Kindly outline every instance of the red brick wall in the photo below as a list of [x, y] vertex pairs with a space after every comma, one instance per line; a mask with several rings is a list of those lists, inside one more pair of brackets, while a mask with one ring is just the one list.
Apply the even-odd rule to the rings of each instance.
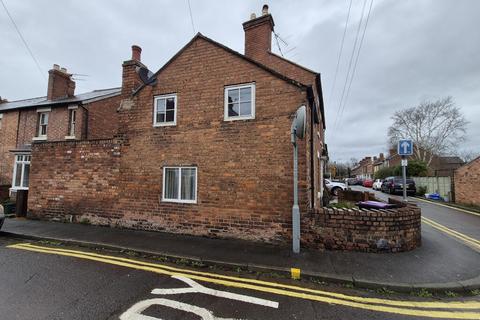
[[2, 123], [2, 127], [0, 129], [0, 185], [10, 185], [12, 181], [13, 166], [14, 158], [12, 153], [8, 151], [15, 148], [15, 144], [17, 132], [18, 115], [19, 115], [18, 111], [9, 111], [3, 113]]
[[98, 140], [94, 141], [47, 142], [37, 143], [32, 146], [32, 158], [30, 174], [30, 183], [28, 205], [31, 215], [46, 218], [59, 218], [69, 220], [69, 215], [73, 215], [73, 221], [81, 221], [82, 217], [97, 216], [112, 219], [120, 217], [115, 212], [116, 200], [119, 194], [118, 181], [120, 148], [118, 143], [111, 140]]
[[421, 210], [415, 205], [410, 205], [402, 208], [387, 210], [346, 209], [326, 208], [319, 210], [319, 214], [311, 213], [302, 216], [302, 242], [304, 246], [318, 249], [372, 252], [399, 252], [413, 250], [421, 245]]
[[480, 184], [479, 186], [480, 178], [480, 158], [477, 159], [459, 168], [455, 172], [454, 180], [455, 194], [455, 202], [460, 203], [466, 204], [470, 204], [480, 206]]
[[[118, 170], [118, 198], [107, 198], [113, 203], [100, 205], [96, 210], [82, 210], [92, 223], [202, 235], [285, 242], [289, 239], [293, 188], [292, 184], [293, 150], [290, 140], [290, 127], [293, 116], [299, 105], [306, 103], [306, 91], [288, 83], [202, 39], [198, 39], [160, 74], [155, 87], [147, 87], [134, 98], [134, 104], [120, 112], [120, 128], [125, 140], [121, 148], [120, 164]], [[62, 216], [62, 207], [72, 208], [86, 197], [83, 192], [76, 192], [80, 184], [86, 184], [88, 180], [70, 180], [71, 175], [84, 166], [78, 158], [67, 166], [70, 170], [63, 183], [61, 177], [39, 171], [41, 166], [38, 162], [49, 163], [54, 155], [59, 163], [65, 162], [60, 153], [38, 151], [33, 153], [31, 184], [38, 183], [49, 188], [33, 188], [29, 194], [39, 193], [30, 197], [32, 214], [42, 217]], [[161, 202], [163, 169], [164, 165], [194, 165], [198, 167], [198, 184], [197, 205]], [[256, 82], [256, 114], [254, 120], [236, 121], [224, 121], [224, 85]], [[177, 126], [153, 128], [153, 96], [173, 92], [177, 93]], [[308, 137], [299, 143], [299, 160], [300, 200], [302, 212], [306, 212], [309, 206], [308, 179], [310, 160], [307, 153]], [[85, 168], [83, 175], [91, 177], [111, 172], [106, 158], [99, 167]], [[63, 197], [62, 206], [53, 206], [45, 199], [55, 199]], [[39, 150], [45, 149], [48, 143], [34, 146]]]
[[99, 139], [112, 138], [118, 132], [118, 115], [117, 110], [120, 104], [121, 96], [119, 95], [114, 97], [109, 98], [90, 103], [85, 105], [88, 110], [88, 139]]

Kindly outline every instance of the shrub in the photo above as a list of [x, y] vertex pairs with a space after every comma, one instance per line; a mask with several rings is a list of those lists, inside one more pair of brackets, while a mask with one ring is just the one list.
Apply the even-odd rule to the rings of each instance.
[[417, 187], [416, 195], [417, 194], [418, 196], [422, 196], [423, 197], [427, 192], [427, 187], [425, 186], [421, 186]]

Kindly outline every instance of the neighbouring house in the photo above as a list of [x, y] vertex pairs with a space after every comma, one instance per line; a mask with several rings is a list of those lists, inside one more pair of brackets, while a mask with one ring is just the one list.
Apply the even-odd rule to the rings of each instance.
[[[456, 156], [445, 156], [433, 155], [432, 160], [428, 168], [428, 172], [427, 176], [438, 176], [447, 177], [445, 176], [453, 177], [455, 170], [463, 165], [464, 161], [460, 158]], [[386, 159], [386, 167], [393, 167], [401, 165], [401, 156], [397, 152], [396, 148], [390, 148], [389, 155]], [[406, 157], [409, 160], [414, 160], [416, 159], [414, 155]]]
[[454, 180], [455, 194], [455, 202], [462, 204], [473, 205], [480, 206], [480, 157], [477, 158], [460, 167], [455, 170]]
[[16, 190], [28, 190], [30, 166], [32, 162], [32, 143], [47, 141], [66, 141], [90, 139], [111, 138], [117, 132], [118, 122], [116, 111], [119, 105], [120, 97], [120, 88], [100, 90], [75, 95], [75, 83], [72, 79], [72, 75], [64, 68], [54, 65], [49, 72], [47, 96], [15, 101], [2, 100], [0, 104], [0, 185], [11, 185], [11, 193], [15, 194]]
[[46, 219], [79, 220], [86, 219], [96, 224], [165, 231], [185, 234], [230, 237], [286, 243], [291, 237], [291, 210], [293, 199], [293, 149], [289, 130], [296, 111], [301, 105], [307, 106], [306, 137], [299, 141], [299, 192], [300, 206], [303, 213], [320, 210], [322, 203], [325, 119], [320, 74], [271, 53], [271, 45], [274, 20], [266, 5], [261, 16], [252, 18], [243, 24], [245, 36], [245, 53], [241, 54], [199, 33], [155, 73], [157, 81], [152, 85], [143, 85], [138, 76], [136, 68], [145, 67], [141, 61], [141, 47], [133, 46], [131, 59], [123, 63], [122, 87], [118, 112], [119, 122], [118, 131], [114, 139], [53, 142], [37, 141], [32, 145], [32, 164], [30, 178], [29, 209], [31, 216]]
[[385, 162], [385, 157], [383, 153], [380, 153], [378, 158], [376, 157], [374, 157], [373, 168], [373, 177], [374, 177], [376, 172], [385, 167], [386, 163]]
[[353, 176], [354, 174], [356, 178], [361, 179], [373, 179], [374, 167], [373, 165], [376, 159], [372, 159], [372, 157], [364, 157], [363, 159], [359, 161], [358, 165], [352, 170]]

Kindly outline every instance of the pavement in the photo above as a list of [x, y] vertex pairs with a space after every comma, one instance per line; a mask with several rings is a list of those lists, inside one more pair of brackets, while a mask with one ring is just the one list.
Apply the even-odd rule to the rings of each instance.
[[[32, 239], [45, 239], [93, 247], [99, 247], [133, 251], [145, 254], [190, 260], [208, 265], [219, 265], [233, 268], [241, 268], [264, 272], [290, 274], [290, 268], [299, 268], [303, 277], [313, 277], [323, 281], [334, 282], [349, 282], [358, 287], [376, 288], [382, 287], [401, 292], [410, 292], [423, 288], [433, 291], [469, 291], [480, 287], [480, 244], [465, 241], [424, 223], [422, 225], [422, 246], [412, 251], [392, 254], [363, 253], [355, 252], [302, 250], [298, 255], [292, 253], [290, 248], [230, 239], [215, 239], [157, 232], [120, 229], [88, 225], [18, 219], [6, 219], [2, 230], [4, 236]], [[449, 228], [456, 228], [468, 234], [473, 239], [479, 239], [480, 217], [457, 212], [447, 208], [438, 208], [433, 204], [424, 203], [422, 209], [422, 213], [437, 221], [445, 221]], [[465, 223], [460, 223], [461, 219], [466, 219]]]

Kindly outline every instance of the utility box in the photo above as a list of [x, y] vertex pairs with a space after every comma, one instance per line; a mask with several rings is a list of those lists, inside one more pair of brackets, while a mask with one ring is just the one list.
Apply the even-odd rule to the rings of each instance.
[[28, 190], [17, 190], [16, 195], [16, 213], [17, 217], [26, 217], [27, 214]]

